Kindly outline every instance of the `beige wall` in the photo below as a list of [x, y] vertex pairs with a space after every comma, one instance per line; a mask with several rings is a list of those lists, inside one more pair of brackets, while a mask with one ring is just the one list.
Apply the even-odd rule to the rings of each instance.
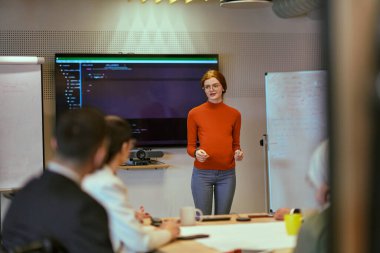
[[[263, 212], [266, 208], [264, 154], [258, 143], [265, 130], [265, 106], [264, 73], [272, 71], [291, 71], [321, 69], [321, 44], [319, 40], [319, 30], [320, 22], [306, 17], [284, 20], [276, 17], [270, 8], [236, 10], [221, 8], [216, 0], [206, 2], [196, 1], [187, 5], [183, 3], [168, 4], [162, 3], [157, 5], [151, 2], [142, 4], [136, 0], [89, 0], [45, 1], [41, 0], [29, 1], [25, 0], [13, 1], [0, 0], [0, 55], [34, 55], [43, 56], [48, 60], [44, 67], [44, 86], [46, 157], [50, 158], [52, 154], [48, 146], [54, 114], [53, 55], [57, 52], [77, 52], [108, 53], [124, 52], [147, 53], [219, 53], [221, 61], [221, 70], [225, 73], [229, 86], [225, 102], [240, 110], [242, 114], [241, 144], [245, 152], [245, 160], [237, 165], [238, 181], [232, 212]], [[165, 149], [164, 161], [171, 165], [170, 169], [158, 170], [120, 171], [120, 176], [128, 185], [132, 204], [137, 207], [142, 203], [149, 212], [156, 216], [169, 216], [178, 215], [179, 206], [192, 205], [190, 183], [192, 160], [186, 153], [184, 148]]]

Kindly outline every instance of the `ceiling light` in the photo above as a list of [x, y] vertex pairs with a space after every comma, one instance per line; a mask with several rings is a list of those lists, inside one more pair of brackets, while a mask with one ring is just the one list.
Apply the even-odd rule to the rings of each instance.
[[265, 7], [269, 6], [272, 2], [272, 0], [220, 0], [220, 5], [221, 7], [241, 9], [250, 8], [254, 8]]

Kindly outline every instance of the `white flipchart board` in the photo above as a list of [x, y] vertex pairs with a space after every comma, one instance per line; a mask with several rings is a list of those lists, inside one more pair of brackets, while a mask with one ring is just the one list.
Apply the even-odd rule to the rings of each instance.
[[326, 100], [327, 76], [325, 71], [304, 71], [298, 72], [267, 73], [265, 77], [267, 130], [268, 160], [269, 206], [273, 211], [281, 207], [290, 207], [311, 208], [316, 207], [315, 195], [313, 190], [306, 179], [306, 174], [309, 168], [311, 155], [320, 142], [326, 138], [327, 129]]
[[0, 191], [20, 188], [30, 177], [42, 172], [44, 163], [43, 148], [43, 125], [42, 92], [41, 65], [43, 58], [33, 57], [6, 57], [4, 56], [0, 58]]

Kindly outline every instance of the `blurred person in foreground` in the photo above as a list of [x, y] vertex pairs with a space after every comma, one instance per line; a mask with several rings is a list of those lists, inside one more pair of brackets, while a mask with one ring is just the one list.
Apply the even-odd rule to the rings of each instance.
[[94, 253], [113, 253], [112, 245], [109, 237], [108, 220], [106, 212], [102, 206], [80, 188], [80, 184], [85, 175], [91, 173], [103, 163], [107, 148], [106, 128], [103, 114], [93, 109], [78, 109], [68, 111], [60, 117], [56, 126], [54, 136], [51, 142], [52, 146], [55, 151], [55, 156], [48, 164], [42, 175], [29, 181], [15, 196], [11, 203], [4, 220], [3, 233], [3, 244], [9, 251], [18, 246], [47, 238], [65, 248], [64, 252], [77, 253], [89, 252]]
[[306, 218], [302, 225], [297, 239], [297, 243], [295, 248], [294, 253], [322, 253], [327, 252], [327, 225], [330, 209], [329, 190], [328, 169], [329, 157], [328, 140], [325, 140], [317, 147], [312, 156], [311, 161], [310, 168], [308, 172], [307, 177], [314, 189], [316, 194], [315, 196], [320, 208], [318, 213]]
[[103, 168], [86, 177], [83, 182], [82, 187], [86, 191], [101, 203], [107, 211], [110, 221], [111, 238], [115, 252], [142, 252], [151, 251], [177, 238], [179, 234], [179, 226], [177, 222], [171, 221], [163, 222], [159, 228], [155, 228], [151, 226], [143, 226], [140, 221], [142, 212], [135, 212], [129, 202], [127, 188], [123, 182], [117, 175], [118, 168], [129, 158], [130, 151], [133, 147], [132, 133], [130, 125], [124, 120], [116, 116], [107, 116], [106, 119], [107, 130], [110, 143], [105, 162], [106, 164]]
[[[327, 140], [325, 140], [316, 148], [311, 159], [310, 170], [308, 173], [306, 178], [310, 183], [313, 188], [315, 188], [315, 184], [313, 183], [311, 178], [313, 177], [312, 167], [314, 167], [315, 171], [317, 166], [324, 166], [321, 160], [317, 162], [318, 158], [316, 156], [320, 155], [324, 156], [328, 156], [327, 152], [328, 148]], [[284, 220], [285, 214], [297, 213], [301, 212], [301, 208], [293, 208], [283, 207], [276, 210], [273, 217], [277, 220]], [[324, 201], [324, 195], [329, 193], [329, 188], [327, 182], [321, 184], [320, 189], [317, 189], [316, 194], [316, 198], [319, 205]], [[319, 211], [320, 210], [314, 209], [308, 210], [302, 210], [303, 215], [309, 216]], [[323, 175], [324, 178], [319, 180], [327, 181], [327, 175]], [[329, 204], [321, 204], [324, 206]], [[328, 160], [326, 162], [326, 167]]]

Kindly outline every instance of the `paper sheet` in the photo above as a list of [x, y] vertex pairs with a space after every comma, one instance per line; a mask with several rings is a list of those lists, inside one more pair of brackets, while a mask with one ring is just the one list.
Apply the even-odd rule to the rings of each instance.
[[230, 224], [203, 226], [181, 227], [181, 235], [204, 234], [209, 234], [210, 238], [197, 239], [198, 242], [223, 252], [230, 251], [237, 249], [248, 249], [252, 250], [255, 249], [266, 250], [287, 248], [291, 248], [295, 247], [296, 241], [296, 236], [287, 236], [284, 222], [269, 222], [267, 223]]

